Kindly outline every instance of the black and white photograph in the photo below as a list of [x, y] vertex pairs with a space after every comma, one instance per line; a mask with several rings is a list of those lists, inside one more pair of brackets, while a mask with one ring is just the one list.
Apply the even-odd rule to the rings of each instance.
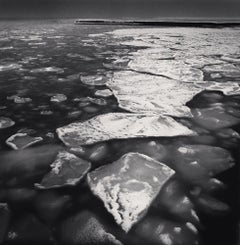
[[240, 0], [0, 0], [0, 245], [240, 245], [240, 17]]

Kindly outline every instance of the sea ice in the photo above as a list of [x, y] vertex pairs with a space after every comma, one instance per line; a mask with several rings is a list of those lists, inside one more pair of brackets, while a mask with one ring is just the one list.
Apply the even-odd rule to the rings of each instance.
[[57, 129], [57, 133], [59, 137], [67, 146], [76, 147], [80, 145], [91, 144], [102, 141], [113, 139], [121, 139], [143, 137], [152, 137], [156, 136], [161, 137], [167, 136], [166, 137], [186, 135], [196, 135], [193, 131], [179, 123], [170, 117], [154, 115], [134, 114], [128, 113], [109, 113], [94, 117], [89, 120], [82, 122], [78, 122], [67, 125]]
[[103, 166], [88, 174], [88, 183], [93, 193], [103, 201], [106, 208], [113, 216], [117, 224], [119, 224], [125, 232], [128, 232], [134, 224], [138, 222], [144, 215], [154, 199], [157, 195], [164, 184], [175, 172], [164, 164], [144, 155], [137, 153], [128, 153], [112, 164]]

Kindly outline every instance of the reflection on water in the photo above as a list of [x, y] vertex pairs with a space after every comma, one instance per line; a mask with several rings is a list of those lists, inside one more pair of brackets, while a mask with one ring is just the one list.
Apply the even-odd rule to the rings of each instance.
[[238, 205], [237, 174], [239, 158], [240, 108], [239, 84], [240, 72], [239, 30], [235, 29], [141, 28], [130, 30], [119, 26], [74, 26], [71, 21], [51, 21], [17, 22], [0, 22], [0, 160], [0, 243], [9, 244], [159, 244], [167, 245], [220, 244], [237, 244]]

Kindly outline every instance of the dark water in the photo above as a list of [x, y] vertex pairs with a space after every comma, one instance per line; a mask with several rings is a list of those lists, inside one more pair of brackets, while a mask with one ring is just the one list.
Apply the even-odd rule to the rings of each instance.
[[[111, 31], [111, 27], [80, 26], [73, 26], [71, 20], [62, 24], [58, 22], [37, 22], [1, 22], [1, 48], [8, 48], [6, 49], [1, 49], [1, 64], [18, 64], [19, 68], [5, 71], [0, 73], [1, 87], [1, 105], [8, 108], [1, 110], [1, 115], [10, 116], [17, 124], [8, 132], [1, 132], [1, 137], [2, 143], [14, 131], [27, 127], [37, 129], [40, 134], [54, 131], [58, 127], [74, 120], [67, 117], [67, 114], [72, 111], [81, 110], [78, 105], [80, 101], [74, 101], [74, 99], [81, 97], [93, 96], [95, 91], [93, 87], [86, 86], [79, 81], [79, 75], [86, 75], [104, 74], [106, 71], [102, 64], [117, 52], [123, 54], [127, 52], [126, 48], [117, 46], [110, 42], [99, 40], [91, 40], [87, 35], [93, 33], [101, 33], [104, 31]], [[17, 104], [6, 98], [13, 95], [18, 95], [32, 98], [31, 103]], [[50, 102], [50, 97], [58, 93], [65, 94], [68, 99], [63, 103], [54, 103]], [[111, 97], [108, 102], [112, 106], [101, 106], [98, 113], [113, 111], [117, 101]], [[56, 72], [38, 72], [34, 73], [34, 69], [42, 68], [51, 67], [60, 69]], [[82, 113], [80, 117], [74, 119], [86, 119], [96, 114]], [[46, 116], [40, 115], [41, 111], [53, 110], [54, 114]], [[108, 54], [104, 54], [107, 50]]]
[[[42, 178], [46, 171], [26, 178], [24, 170], [28, 162], [33, 165], [39, 163], [48, 165], [54, 159], [56, 147], [64, 147], [54, 131], [59, 127], [77, 121], [83, 121], [97, 115], [109, 112], [125, 112], [118, 105], [116, 98], [112, 96], [104, 98], [105, 102], [99, 105], [90, 100], [84, 105], [85, 97], [100, 98], [94, 94], [99, 89], [107, 88], [106, 85], [97, 86], [84, 84], [81, 80], [81, 76], [111, 74], [115, 68], [107, 68], [105, 64], [110, 64], [114, 61], [123, 58], [138, 48], [117, 44], [112, 36], [96, 36], [91, 37], [87, 35], [107, 32], [124, 27], [98, 26], [74, 26], [71, 21], [50, 21], [18, 22], [11, 22], [0, 22], [0, 117], [10, 118], [16, 123], [11, 127], [0, 130], [0, 138], [1, 160], [0, 175], [2, 179], [0, 190], [0, 202], [8, 202], [11, 212], [11, 218], [7, 226], [4, 244], [66, 244], [65, 238], [59, 234], [59, 230], [67, 236], [76, 236], [69, 228], [61, 230], [58, 226], [67, 218], [79, 211], [89, 209], [99, 215], [112, 229], [112, 233], [126, 244], [152, 244], [146, 237], [142, 240], [135, 232], [135, 228], [127, 235], [121, 232], [107, 212], [100, 201], [91, 194], [85, 182], [73, 188], [65, 188], [55, 191], [43, 191], [35, 190], [33, 184], [37, 182]], [[84, 147], [85, 153], [81, 157], [89, 160], [89, 154], [102, 145], [106, 150], [101, 158], [93, 160], [93, 169], [116, 160], [129, 151], [135, 151], [153, 156], [158, 153], [147, 147], [148, 143], [154, 141], [169, 149], [173, 146], [188, 144], [217, 146], [230, 151], [236, 163], [234, 167], [215, 176], [226, 185], [226, 189], [213, 194], [218, 199], [227, 203], [230, 207], [227, 213], [217, 210], [210, 211], [207, 205], [202, 208], [197, 206], [195, 210], [200, 219], [200, 224], [197, 225], [199, 236], [198, 243], [205, 245], [215, 244], [222, 245], [230, 245], [237, 244], [238, 209], [238, 184], [239, 142], [237, 138], [220, 136], [221, 130], [214, 132], [206, 130], [200, 127], [200, 135], [191, 137], [157, 138], [115, 140], [90, 146]], [[240, 99], [239, 95], [227, 96], [219, 93], [221, 99], [217, 96], [218, 92], [202, 92], [187, 104], [191, 108], [206, 108], [214, 102], [220, 102], [224, 104], [235, 104], [235, 113], [240, 112]], [[29, 152], [17, 155], [12, 154], [13, 150], [6, 145], [5, 140], [19, 131], [24, 132], [30, 132], [31, 136], [43, 137], [43, 141], [30, 148]], [[69, 197], [66, 202], [60, 198], [59, 213], [55, 214], [53, 221], [49, 214], [53, 200], [65, 196]], [[68, 98], [60, 103], [51, 101], [52, 95], [63, 94]], [[185, 185], [187, 190], [192, 189], [192, 184], [182, 178], [181, 173], [176, 177]], [[15, 102], [13, 95], [32, 99], [24, 103]], [[165, 219], [179, 222], [178, 218], [170, 214], [160, 213]], [[38, 146], [48, 144], [45, 155], [37, 152]], [[148, 213], [157, 218], [160, 212], [151, 207]], [[31, 228], [32, 216], [42, 224]], [[14, 188], [24, 188], [22, 194], [10, 193]], [[12, 182], [7, 179], [14, 171], [17, 177]], [[240, 133], [240, 125], [231, 126], [236, 132]], [[6, 176], [1, 175], [5, 170], [5, 166], [9, 166]], [[173, 244], [191, 245], [191, 242], [185, 244], [180, 241]], [[71, 224], [74, 230], [78, 224]], [[168, 156], [171, 164], [173, 156]], [[73, 241], [71, 244], [80, 244]], [[39, 202], [41, 207], [35, 204]], [[20, 165], [24, 166], [22, 171]]]

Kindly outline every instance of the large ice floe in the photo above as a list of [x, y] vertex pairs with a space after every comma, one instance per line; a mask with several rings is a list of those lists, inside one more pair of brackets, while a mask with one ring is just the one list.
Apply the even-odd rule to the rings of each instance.
[[121, 71], [115, 73], [113, 78], [107, 84], [111, 89], [115, 95], [121, 107], [135, 113], [154, 114], [181, 116], [191, 116], [190, 110], [185, 104], [196, 94], [202, 90], [194, 85], [187, 83], [159, 76], [139, 73], [131, 71]]
[[193, 131], [179, 123], [170, 117], [161, 116], [155, 115], [135, 114], [127, 113], [109, 113], [93, 117], [92, 119], [82, 122], [78, 122], [67, 125], [57, 129], [58, 137], [68, 146], [76, 147], [80, 145], [91, 144], [101, 141], [112, 139], [122, 139], [142, 137], [150, 137], [157, 136], [161, 137], [187, 135], [192, 135], [196, 134]]
[[120, 40], [129, 35], [134, 39], [130, 42], [120, 41], [121, 44], [133, 46], [142, 46], [146, 49], [141, 49], [136, 52], [131, 53], [132, 58], [127, 67], [133, 72], [127, 71], [114, 72], [112, 79], [106, 82], [117, 98], [121, 107], [133, 112], [155, 112], [163, 114], [168, 114], [172, 116], [192, 116], [185, 104], [195, 95], [204, 90], [216, 90], [221, 91], [227, 95], [239, 93], [239, 84], [228, 82], [227, 84], [218, 82], [211, 83], [204, 80], [204, 72], [213, 73], [218, 73], [224, 76], [238, 76], [239, 68], [233, 64], [226, 63], [226, 59], [219, 58], [227, 53], [234, 54], [239, 53], [238, 45], [236, 42], [236, 35], [240, 34], [229, 30], [227, 36], [225, 31], [209, 29], [200, 29], [199, 31], [189, 28], [181, 28], [168, 30], [163, 28], [134, 29], [116, 30], [111, 34], [120, 39]]
[[[116, 30], [105, 35], [111, 35], [121, 45], [128, 45], [140, 49], [127, 54], [130, 61], [120, 69], [113, 71], [111, 76], [106, 79], [105, 83], [116, 98], [120, 107], [135, 114], [123, 113], [119, 114], [113, 113], [98, 116], [84, 122], [74, 123], [57, 130], [58, 135], [65, 144], [73, 146], [79, 145], [90, 144], [105, 140], [121, 138], [147, 137], [152, 136], [161, 137], [185, 135], [192, 135], [193, 132], [173, 119], [175, 117], [197, 117], [186, 105], [195, 95], [205, 90], [215, 90], [223, 92], [226, 95], [234, 95], [239, 94], [240, 89], [238, 81], [234, 80], [238, 77], [239, 71], [238, 63], [234, 63], [236, 59], [226, 59], [226, 53], [230, 57], [238, 57], [239, 51], [236, 35], [240, 37], [240, 33], [232, 30], [210, 29], [201, 29], [197, 30], [193, 28], [136, 28], [134, 29], [128, 29]], [[86, 78], [82, 77], [83, 82], [91, 85], [97, 81], [102, 81], [102, 75], [97, 79], [91, 75]], [[225, 81], [207, 81], [208, 77], [225, 78]], [[232, 76], [233, 80], [226, 80]]]
[[112, 164], [103, 166], [88, 174], [88, 182], [92, 192], [102, 200], [106, 208], [113, 216], [117, 223], [121, 226], [124, 231], [128, 232], [134, 224], [140, 220], [144, 215], [154, 199], [155, 199], [164, 183], [174, 174], [174, 170], [173, 170], [164, 164], [157, 161], [145, 155], [137, 153], [128, 153]]
[[[239, 67], [233, 63], [235, 59], [228, 63], [229, 59], [225, 59], [226, 53], [230, 57], [239, 53], [238, 46], [236, 42], [236, 35], [240, 35], [231, 30], [222, 32], [221, 30], [205, 29], [179, 28], [175, 29], [155, 28], [130, 29], [116, 30], [105, 35], [111, 35], [118, 41], [120, 45], [129, 45], [135, 47], [142, 47], [137, 51], [132, 52], [128, 55], [131, 60], [126, 67], [116, 71], [105, 81], [107, 85], [117, 99], [120, 107], [135, 114], [123, 113], [112, 113], [98, 116], [84, 122], [74, 123], [58, 129], [57, 132], [61, 140], [68, 146], [73, 146], [96, 143], [95, 142], [113, 139], [156, 136], [157, 137], [166, 136], [193, 135], [192, 131], [186, 127], [175, 121], [172, 117], [191, 117], [195, 115], [186, 104], [189, 101], [197, 94], [204, 90], [217, 90], [222, 92], [227, 95], [234, 95], [238, 94], [240, 90], [238, 81], [205, 81], [205, 73], [214, 78], [216, 73], [221, 77], [225, 77], [233, 74], [235, 79], [239, 72]], [[98, 80], [102, 82], [102, 77], [97, 78], [89, 76], [81, 80], [87, 84], [91, 84]], [[130, 39], [125, 41], [127, 35]]]

